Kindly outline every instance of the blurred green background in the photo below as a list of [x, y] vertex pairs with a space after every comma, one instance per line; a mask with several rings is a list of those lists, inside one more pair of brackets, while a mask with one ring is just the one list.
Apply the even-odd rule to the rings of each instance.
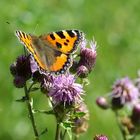
[[[81, 29], [86, 35], [86, 37], [89, 41], [94, 36], [98, 44], [97, 51], [98, 54], [95, 69], [89, 76], [91, 84], [86, 89], [85, 103], [87, 103], [90, 113], [90, 119], [89, 128], [87, 132], [81, 136], [80, 140], [84, 140], [86, 139], [91, 140], [95, 134], [105, 134], [112, 140], [122, 140], [122, 138], [113, 113], [110, 111], [104, 111], [97, 107], [95, 103], [96, 97], [103, 95], [109, 91], [112, 84], [115, 79], [120, 77], [129, 75], [132, 78], [136, 77], [137, 71], [140, 67], [140, 1], [138, 0], [61, 0], [19, 0], [21, 1], [13, 0], [1, 0], [0, 3], [0, 73], [0, 140], [33, 140], [33, 134], [31, 124], [27, 116], [28, 112], [25, 104], [15, 102], [15, 100], [21, 97], [24, 93], [22, 89], [17, 89], [12, 85], [13, 78], [9, 71], [9, 66], [15, 60], [17, 56], [21, 54], [23, 50], [14, 33], [17, 28], [28, 33], [35, 33], [37, 36], [43, 33], [65, 29]], [[54, 133], [55, 123], [54, 118], [39, 114], [35, 115], [37, 121], [38, 127], [40, 131], [47, 127], [49, 132], [41, 137], [42, 140], [50, 140], [54, 139]], [[35, 108], [42, 109], [46, 109], [48, 106], [43, 94], [34, 94], [35, 102]]]

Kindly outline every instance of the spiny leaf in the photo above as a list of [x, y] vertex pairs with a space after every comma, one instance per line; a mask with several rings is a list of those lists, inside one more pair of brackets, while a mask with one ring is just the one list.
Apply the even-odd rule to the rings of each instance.
[[66, 121], [68, 122], [63, 122], [62, 125], [65, 129], [70, 128], [71, 128], [73, 123], [70, 121]]
[[84, 112], [75, 112], [77, 113], [73, 114], [73, 117], [77, 117], [80, 118], [84, 116], [85, 116], [86, 113]]
[[30, 93], [31, 92], [35, 91], [41, 88], [35, 87], [34, 87], [30, 89]]

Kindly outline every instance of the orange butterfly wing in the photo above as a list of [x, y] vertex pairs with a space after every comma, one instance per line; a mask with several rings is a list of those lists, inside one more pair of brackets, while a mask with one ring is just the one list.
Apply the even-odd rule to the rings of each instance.
[[57, 50], [61, 51], [63, 53], [67, 54], [71, 53], [76, 50], [79, 43], [83, 40], [84, 36], [84, 35], [81, 31], [77, 30], [61, 30], [63, 31], [53, 32], [46, 35], [40, 36], [41, 39], [48, 45], [52, 47]]
[[16, 31], [16, 35], [22, 44], [24, 45], [31, 55], [33, 55], [34, 59], [35, 59], [39, 66], [40, 67], [44, 70], [48, 70], [48, 69], [47, 65], [43, 63], [41, 58], [37, 51], [35, 51], [35, 48], [33, 46], [32, 37], [30, 35], [20, 31]]

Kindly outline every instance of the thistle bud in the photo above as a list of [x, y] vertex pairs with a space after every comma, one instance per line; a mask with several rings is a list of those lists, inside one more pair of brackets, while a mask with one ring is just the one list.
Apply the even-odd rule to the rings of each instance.
[[100, 134], [102, 135], [96, 135], [93, 140], [109, 140], [107, 137], [107, 136]]

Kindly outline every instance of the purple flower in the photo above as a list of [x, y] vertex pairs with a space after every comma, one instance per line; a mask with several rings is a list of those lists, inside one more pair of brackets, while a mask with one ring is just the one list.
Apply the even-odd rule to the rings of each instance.
[[30, 78], [32, 73], [31, 74], [30, 60], [30, 56], [29, 56], [22, 55], [18, 57], [16, 63], [17, 74], [18, 76], [22, 76], [23, 77], [27, 80]]
[[126, 103], [134, 103], [138, 101], [139, 93], [138, 89], [137, 89], [133, 83], [128, 77], [124, 77], [124, 78], [117, 80], [114, 84], [112, 88], [112, 104], [116, 106], [120, 106], [120, 107], [124, 105]]
[[14, 76], [14, 81], [13, 79], [14, 85], [18, 88], [22, 88], [25, 84], [28, 79], [33, 78], [31, 79], [35, 82], [42, 82], [42, 80], [47, 76], [43, 76], [45, 75], [41, 73], [39, 69], [37, 64], [31, 55], [25, 56], [27, 55], [22, 55], [18, 57], [14, 63], [10, 65], [10, 71], [13, 76]]
[[30, 79], [32, 74], [30, 64], [30, 55], [28, 56], [22, 55], [18, 57], [16, 61], [12, 64], [11, 63], [10, 70], [11, 74], [14, 76], [14, 80], [13, 81], [14, 85], [18, 88], [20, 88], [24, 87], [25, 84], [28, 79]]
[[15, 61], [12, 65], [11, 63], [10, 70], [10, 71], [13, 76], [17, 76], [24, 77], [25, 80], [28, 80], [31, 76], [32, 72], [31, 74], [30, 61], [30, 56], [29, 56], [22, 55], [18, 57], [16, 61], [16, 63]]
[[97, 54], [96, 51], [96, 42], [90, 42], [90, 48], [86, 48], [85, 45], [86, 47], [86, 43], [84, 40], [82, 46], [81, 44], [80, 56], [80, 60], [78, 65], [81, 66], [82, 65], [86, 67], [87, 67], [88, 71], [90, 72], [91, 71], [93, 66], [94, 66], [96, 59]]
[[[49, 74], [45, 74], [47, 75], [42, 74], [42, 80], [40, 80], [41, 84], [41, 91], [44, 93], [48, 93], [51, 88], [52, 88], [54, 80], [55, 77], [51, 74], [47, 73]], [[39, 75], [39, 77], [40, 77], [40, 76]]]
[[34, 73], [37, 71], [39, 71], [39, 69], [37, 63], [31, 55], [30, 60], [30, 62], [31, 72]]
[[53, 83], [53, 85], [48, 94], [48, 95], [53, 98], [52, 99], [53, 103], [56, 104], [56, 105], [61, 103], [65, 105], [66, 104], [70, 105], [73, 104], [80, 103], [82, 100], [81, 95], [82, 95], [84, 91], [83, 90], [82, 85], [81, 85], [77, 83], [75, 83], [75, 78], [74, 76], [69, 74], [64, 74], [66, 75], [60, 75], [54, 78]]

